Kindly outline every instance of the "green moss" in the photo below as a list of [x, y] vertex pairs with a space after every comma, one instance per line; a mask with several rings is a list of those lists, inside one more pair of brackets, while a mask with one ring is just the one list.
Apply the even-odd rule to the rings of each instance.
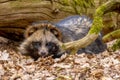
[[102, 24], [103, 20], [102, 17], [106, 9], [105, 3], [104, 5], [103, 5], [96, 10], [96, 13], [95, 13], [93, 22], [92, 27], [89, 32], [89, 34], [94, 34], [92, 33], [98, 34], [101, 30], [103, 27], [103, 22]]
[[120, 36], [120, 29], [119, 29], [117, 30], [116, 30], [107, 34], [103, 37], [103, 41], [106, 41], [104, 42], [109, 41], [110, 41], [114, 39], [118, 39]]
[[116, 40], [115, 44], [113, 44], [112, 49], [113, 51], [117, 51], [115, 50], [120, 49], [120, 39]]
[[64, 44], [63, 43], [61, 47], [64, 51], [66, 48]]
[[102, 6], [97, 9], [96, 8], [96, 12], [95, 16], [97, 16], [102, 17], [105, 12], [106, 8], [106, 5], [104, 3]]
[[92, 26], [92, 27], [89, 32], [89, 34], [94, 34], [92, 33], [98, 34], [102, 28], [103, 26], [102, 22], [102, 18], [98, 16], [96, 16], [95, 18], [94, 16], [94, 20]]
[[60, 0], [61, 4], [69, 6], [70, 5], [70, 1], [68, 0]]
[[[22, 5], [25, 5], [29, 3], [32, 3], [32, 4], [40, 2], [41, 1], [43, 0], [18, 0], [16, 1], [12, 1], [8, 3], [10, 3], [10, 7], [20, 8], [24, 6]], [[31, 4], [30, 4], [30, 5], [31, 5]]]

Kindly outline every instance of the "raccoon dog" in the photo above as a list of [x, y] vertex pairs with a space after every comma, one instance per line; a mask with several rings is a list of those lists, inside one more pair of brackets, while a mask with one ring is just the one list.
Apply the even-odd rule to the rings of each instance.
[[62, 36], [61, 37], [61, 32], [53, 25], [47, 22], [45, 22], [38, 24], [34, 24], [30, 26], [26, 29], [25, 35], [25, 39], [22, 44], [21, 44], [19, 49], [21, 53], [25, 55], [29, 55], [36, 60], [40, 57], [44, 57], [51, 56], [54, 58], [60, 57], [62, 54], [63, 53], [61, 49], [60, 48]]
[[[36, 59], [40, 57], [46, 57], [52, 55], [53, 57], [54, 58], [59, 57], [65, 52], [59, 47], [61, 46], [61, 42], [68, 42], [77, 40], [82, 38], [87, 35], [88, 32], [92, 24], [92, 20], [89, 18], [85, 16], [81, 16], [77, 15], [75, 16], [73, 16], [66, 18], [63, 20], [55, 24], [49, 23], [50, 22], [42, 23], [38, 22], [27, 28], [26, 33], [25, 31], [25, 36], [26, 38], [20, 46], [20, 51], [22, 54], [26, 54], [31, 56], [32, 57]], [[92, 43], [86, 47], [79, 50], [78, 49], [78, 53], [98, 53], [102, 52], [106, 49], [106, 45], [102, 42], [102, 34], [100, 33], [98, 38]], [[69, 52], [68, 50], [67, 52]]]

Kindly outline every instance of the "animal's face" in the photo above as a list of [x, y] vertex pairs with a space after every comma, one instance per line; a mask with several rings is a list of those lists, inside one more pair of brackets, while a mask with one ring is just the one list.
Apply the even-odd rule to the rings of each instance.
[[43, 43], [45, 42], [41, 42], [35, 41], [37, 42], [32, 42], [29, 47], [29, 51], [32, 52], [31, 55], [33, 58], [44, 57], [45, 57], [56, 54], [60, 51], [59, 48], [59, 47], [56, 43], [52, 42], [47, 42]]
[[29, 35], [26, 39], [20, 46], [20, 51], [22, 54], [26, 54], [29, 55], [35, 59], [38, 59], [40, 57], [45, 57], [49, 56], [58, 57], [62, 54], [62, 52], [60, 48], [61, 41], [55, 36], [57, 35], [53, 35], [55, 34], [49, 30], [44, 29], [46, 28], [42, 28], [37, 30], [36, 31]]
[[42, 57], [46, 57], [52, 55], [58, 54], [59, 50], [60, 52], [60, 46], [59, 48], [60, 44], [59, 46], [60, 41], [50, 32], [46, 30], [47, 31], [41, 30], [39, 30], [36, 32], [27, 39], [30, 39], [31, 40], [28, 45], [27, 47], [27, 51], [29, 51], [31, 56], [34, 58]]

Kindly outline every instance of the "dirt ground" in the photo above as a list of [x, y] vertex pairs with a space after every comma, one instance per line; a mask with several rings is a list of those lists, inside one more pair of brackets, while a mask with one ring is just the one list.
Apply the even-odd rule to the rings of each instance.
[[108, 52], [107, 50], [102, 53], [98, 54], [85, 54], [85, 53], [73, 55], [63, 55], [61, 58], [57, 59], [52, 59], [51, 57], [45, 58], [40, 58], [36, 61], [34, 61], [31, 57], [22, 55], [16, 50], [18, 46], [16, 43], [13, 43], [8, 40], [0, 39], [0, 80], [120, 80], [120, 50], [119, 50], [115, 52]]

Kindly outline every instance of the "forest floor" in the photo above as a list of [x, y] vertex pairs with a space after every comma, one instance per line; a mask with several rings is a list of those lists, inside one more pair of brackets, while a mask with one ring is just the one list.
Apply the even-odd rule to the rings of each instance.
[[[5, 40], [0, 40], [0, 80], [120, 80], [120, 50], [119, 50], [115, 52], [108, 52], [107, 50], [102, 53], [98, 54], [84, 54], [86, 53], [71, 55], [63, 55], [61, 58], [57, 59], [52, 59], [51, 57], [45, 58], [41, 58], [36, 61], [35, 61], [31, 58], [28, 56], [24, 56], [17, 52], [16, 47], [17, 45], [7, 41], [6, 43]], [[1, 43], [1, 42], [5, 42], [3, 43]]]

